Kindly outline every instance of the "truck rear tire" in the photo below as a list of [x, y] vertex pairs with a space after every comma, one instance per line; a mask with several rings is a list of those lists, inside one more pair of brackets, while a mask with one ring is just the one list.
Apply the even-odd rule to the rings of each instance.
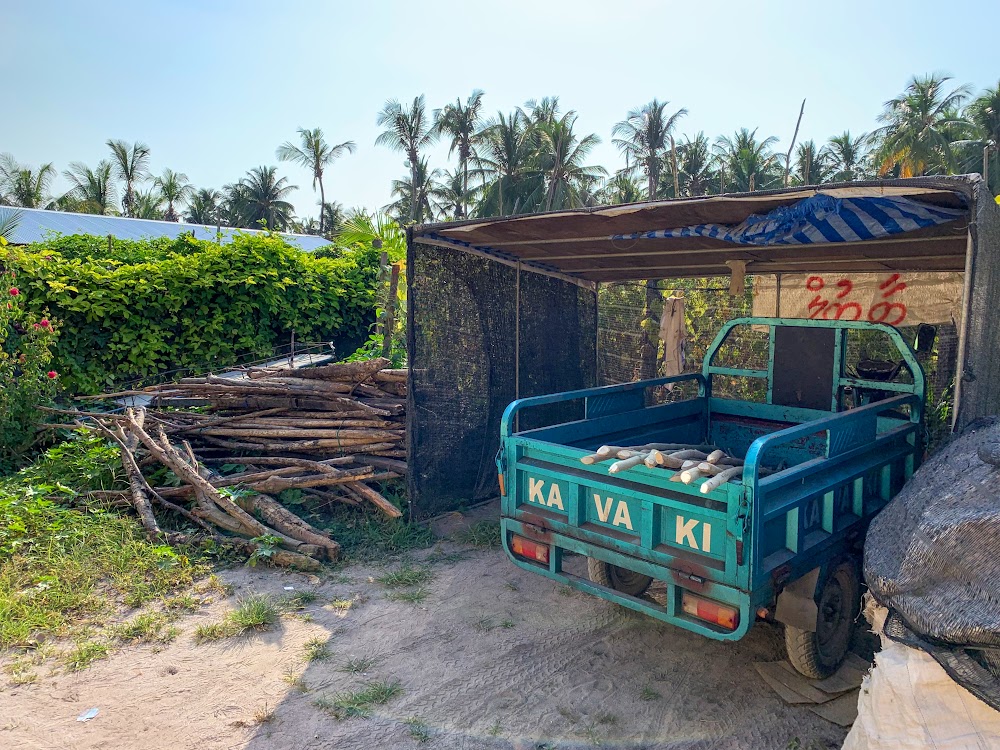
[[789, 659], [794, 668], [806, 677], [821, 679], [831, 676], [839, 667], [849, 650], [860, 600], [860, 582], [857, 568], [852, 562], [844, 562], [834, 568], [824, 582], [817, 601], [817, 622], [815, 631], [803, 630], [785, 625], [785, 644]]
[[588, 558], [588, 575], [591, 581], [628, 595], [637, 597], [642, 595], [649, 587], [652, 582], [652, 577], [641, 574], [592, 558]]

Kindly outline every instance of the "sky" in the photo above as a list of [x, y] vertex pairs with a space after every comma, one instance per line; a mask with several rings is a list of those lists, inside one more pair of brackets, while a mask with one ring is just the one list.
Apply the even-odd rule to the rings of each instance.
[[[799, 0], [700, 0], [696, 2], [629, 0], [507, 0], [503, 2], [384, 0], [350, 3], [312, 0], [95, 0], [3, 0], [0, 81], [6, 107], [0, 122], [0, 150], [34, 166], [53, 161], [60, 173], [74, 160], [92, 165], [107, 156], [106, 139], [140, 140], [151, 146], [153, 174], [168, 167], [186, 174], [195, 186], [220, 188], [258, 165], [276, 165], [298, 189], [291, 198], [299, 215], [317, 215], [318, 199], [306, 170], [276, 161], [275, 148], [302, 128], [321, 127], [332, 144], [353, 140], [358, 148], [326, 170], [326, 195], [348, 207], [380, 208], [390, 202], [391, 181], [407, 174], [403, 155], [375, 145], [377, 114], [389, 98], [407, 102], [422, 93], [433, 110], [482, 88], [490, 116], [545, 96], [558, 96], [563, 109], [578, 112], [577, 133], [596, 133], [602, 140], [589, 160], [613, 172], [625, 163], [611, 142], [612, 125], [655, 97], [687, 111], [677, 135], [704, 132], [712, 138], [746, 126], [780, 138], [779, 151], [787, 149], [803, 97], [807, 100], [799, 139], [823, 140], [848, 129], [854, 134], [873, 130], [884, 102], [901, 92], [912, 75], [941, 71], [978, 92], [1000, 80], [996, 29], [1000, 28], [1000, 0], [973, 0], [954, 5], [924, 0], [842, 0], [824, 3]], [[431, 167], [454, 168], [445, 143], [430, 149]], [[52, 192], [65, 192], [69, 183], [60, 175]]]

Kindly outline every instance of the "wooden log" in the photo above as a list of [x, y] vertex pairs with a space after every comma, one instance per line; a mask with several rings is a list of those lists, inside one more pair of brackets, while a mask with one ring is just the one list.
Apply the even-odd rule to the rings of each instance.
[[406, 383], [408, 378], [408, 370], [405, 368], [401, 369], [384, 369], [379, 371], [374, 374], [374, 381], [381, 384], [390, 383]]
[[685, 484], [690, 484], [694, 481], [705, 476], [705, 473], [700, 470], [697, 466], [683, 470], [681, 473], [681, 481]]
[[398, 518], [402, 516], [402, 512], [378, 492], [364, 484], [360, 482], [345, 484], [344, 486], [373, 504], [377, 507], [390, 518]]
[[719, 450], [715, 450], [709, 454], [706, 458], [706, 462], [710, 464], [716, 464], [721, 460], [726, 457], [725, 451]]
[[642, 464], [645, 460], [646, 454], [639, 454], [626, 459], [617, 461], [609, 467], [608, 472], [610, 474], [618, 473]]
[[388, 458], [363, 455], [355, 458], [357, 463], [383, 469], [394, 472], [401, 475], [406, 475], [408, 468], [405, 462]]
[[356, 383], [367, 380], [390, 364], [389, 360], [381, 357], [363, 361], [340, 363], [325, 365], [297, 370], [297, 374], [304, 378]]
[[200, 429], [197, 434], [218, 436], [274, 438], [309, 439], [313, 438], [322, 439], [334, 439], [342, 442], [351, 441], [358, 443], [395, 441], [403, 438], [402, 431], [397, 431], [370, 429], [329, 429], [261, 428], [246, 428], [241, 427], [213, 427]]
[[732, 479], [742, 476], [743, 466], [731, 467], [723, 471], [706, 481], [700, 488], [701, 493], [706, 494], [716, 489]]

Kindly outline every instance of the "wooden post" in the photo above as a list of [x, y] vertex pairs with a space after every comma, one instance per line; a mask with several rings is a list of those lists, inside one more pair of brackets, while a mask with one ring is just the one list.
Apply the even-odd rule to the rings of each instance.
[[400, 263], [394, 263], [391, 268], [389, 291], [385, 309], [383, 328], [383, 337], [382, 356], [391, 360], [392, 339], [393, 335], [397, 293], [400, 273]]

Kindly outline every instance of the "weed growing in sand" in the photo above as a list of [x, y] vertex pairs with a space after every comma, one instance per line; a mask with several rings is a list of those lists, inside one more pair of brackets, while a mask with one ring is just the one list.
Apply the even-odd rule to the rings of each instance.
[[500, 625], [503, 629], [510, 629], [514, 628], [517, 624], [513, 620], [508, 618], [503, 620]]
[[500, 721], [496, 720], [489, 728], [487, 732], [490, 736], [497, 737], [501, 734], [502, 730], [502, 726]]
[[279, 605], [267, 594], [250, 594], [238, 600], [236, 609], [227, 614], [222, 621], [198, 626], [195, 631], [195, 640], [199, 642], [219, 640], [253, 631], [262, 631], [270, 629], [278, 620], [281, 614]]
[[308, 605], [318, 601], [319, 595], [315, 591], [309, 590], [302, 590], [294, 593], [286, 597], [282, 602], [283, 607], [287, 610], [299, 610], [303, 609]]
[[168, 643], [175, 639], [179, 632], [178, 628], [168, 625], [173, 618], [161, 612], [149, 612], [138, 615], [130, 620], [110, 628], [110, 634], [120, 641], [131, 644], [142, 643]]
[[414, 604], [422, 603], [429, 596], [429, 591], [423, 587], [419, 587], [408, 591], [395, 591], [388, 594], [387, 599], [394, 601], [399, 601]]
[[367, 654], [369, 655], [346, 661], [339, 671], [358, 674], [367, 672], [378, 663], [380, 662], [383, 657], [377, 654]]
[[468, 556], [467, 552], [460, 550], [445, 552], [441, 549], [437, 549], [426, 557], [426, 562], [430, 564], [453, 564], [465, 560]]
[[519, 589], [518, 585], [514, 581], [509, 581], [504, 584], [505, 588], [513, 592], [517, 592]]
[[176, 610], [195, 611], [201, 606], [201, 601], [197, 598], [189, 594], [171, 596], [163, 600], [163, 606], [168, 610]]
[[110, 653], [110, 648], [107, 644], [94, 641], [85, 641], [78, 644], [63, 656], [63, 663], [69, 671], [80, 671], [90, 666], [93, 662], [107, 657]]
[[500, 525], [498, 521], [484, 520], [471, 525], [466, 529], [456, 534], [455, 538], [458, 542], [481, 549], [491, 549], [500, 548], [501, 542]]
[[330, 658], [332, 654], [325, 640], [321, 638], [313, 638], [306, 642], [303, 647], [304, 655], [305, 659], [310, 662], [317, 661], [324, 661]]
[[268, 703], [266, 702], [255, 710], [253, 718], [253, 723], [259, 725], [268, 724], [274, 721], [276, 717], [274, 709], [269, 707]]
[[9, 680], [11, 684], [16, 686], [34, 683], [38, 679], [38, 675], [31, 668], [31, 664], [18, 660], [6, 666], [4, 670], [9, 676]]
[[416, 568], [405, 565], [395, 571], [390, 572], [378, 578], [377, 582], [389, 588], [396, 588], [416, 586], [429, 582], [433, 577], [433, 572], [426, 568]]
[[639, 696], [642, 701], [653, 701], [658, 700], [662, 697], [661, 694], [656, 691], [649, 686], [645, 686], [641, 691]]
[[473, 626], [476, 631], [484, 633], [489, 632], [496, 628], [496, 624], [493, 622], [492, 618], [483, 616]]
[[416, 717], [411, 717], [404, 722], [408, 726], [410, 736], [418, 742], [423, 743], [427, 742], [432, 738], [427, 724], [423, 721]]
[[383, 680], [369, 683], [361, 690], [353, 692], [343, 692], [335, 694], [332, 698], [327, 696], [321, 696], [314, 701], [315, 706], [329, 713], [338, 720], [353, 717], [367, 718], [374, 707], [385, 704], [402, 693], [402, 688], [399, 682]]
[[306, 693], [309, 689], [302, 675], [300, 675], [294, 666], [289, 666], [284, 670], [282, 678], [284, 682], [294, 689], [301, 693]]

